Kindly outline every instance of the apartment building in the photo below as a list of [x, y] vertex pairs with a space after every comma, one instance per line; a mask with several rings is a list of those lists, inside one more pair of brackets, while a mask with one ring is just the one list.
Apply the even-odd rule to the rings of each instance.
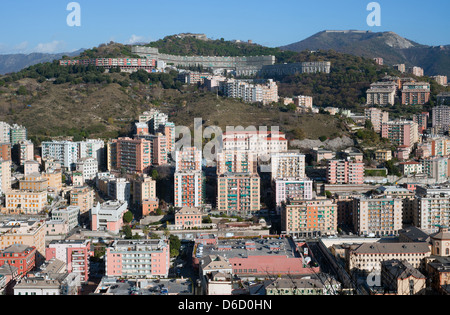
[[283, 233], [291, 235], [295, 237], [312, 237], [324, 235], [335, 235], [337, 231], [337, 205], [333, 200], [324, 198], [317, 198], [310, 200], [291, 200], [283, 204], [281, 215], [281, 226]]
[[271, 172], [272, 180], [279, 178], [290, 178], [301, 179], [306, 178], [305, 165], [305, 155], [298, 152], [279, 152], [271, 155]]
[[77, 142], [79, 149], [79, 159], [88, 158], [92, 158], [96, 160], [99, 168], [104, 167], [105, 163], [105, 144], [104, 140], [98, 139], [87, 139], [83, 141]]
[[257, 154], [257, 157], [269, 156], [274, 153], [285, 152], [288, 150], [288, 141], [283, 133], [276, 131], [259, 131], [255, 130], [241, 131], [234, 130], [232, 131], [227, 131], [223, 133], [223, 150], [249, 151]]
[[36, 262], [39, 264], [44, 259], [46, 245], [45, 242], [45, 223], [43, 220], [30, 219], [21, 221], [11, 220], [7, 220], [0, 223], [0, 251], [14, 244], [26, 245], [30, 247], [35, 247], [37, 251], [36, 256]]
[[152, 152], [151, 154], [152, 145], [150, 141], [143, 139], [133, 139], [126, 137], [112, 140], [108, 145], [108, 152], [110, 156], [108, 158], [109, 165], [109, 170], [122, 170], [128, 173], [144, 173], [151, 167], [152, 163]]
[[176, 171], [174, 177], [174, 203], [175, 207], [199, 207], [203, 204], [204, 196], [204, 177], [202, 171]]
[[142, 205], [145, 200], [156, 200], [156, 181], [147, 175], [143, 174], [135, 179], [133, 182], [133, 201], [135, 204]]
[[435, 157], [431, 157], [425, 158], [420, 161], [422, 165], [423, 174], [426, 174], [430, 178], [434, 179], [436, 183], [443, 183], [448, 181], [449, 171], [448, 166], [449, 168], [449, 162], [448, 157], [441, 157], [437, 156]]
[[392, 151], [390, 150], [380, 150], [382, 149], [375, 151], [375, 160], [380, 162], [384, 162], [387, 161], [392, 160]]
[[398, 232], [402, 229], [403, 211], [403, 203], [402, 199], [388, 198], [354, 198], [352, 207], [354, 232], [360, 235], [371, 235], [373, 234], [379, 237], [393, 235], [398, 235]]
[[23, 165], [25, 161], [30, 160], [34, 160], [34, 145], [32, 141], [28, 140], [20, 140], [17, 144], [16, 146], [17, 150], [17, 160], [19, 165]]
[[11, 164], [12, 166], [11, 160], [1, 160], [0, 158], [0, 194], [4, 194], [10, 191], [12, 186], [11, 185]]
[[77, 187], [73, 188], [70, 192], [70, 205], [73, 206], [78, 206], [80, 209], [80, 213], [81, 215], [87, 213], [93, 208], [94, 204], [94, 193], [93, 189], [92, 189], [87, 186], [83, 186], [85, 187]]
[[21, 141], [27, 140], [27, 130], [25, 127], [15, 124], [10, 127], [10, 133], [11, 145], [13, 146], [17, 144]]
[[404, 176], [409, 176], [419, 174], [423, 174], [423, 167], [422, 163], [414, 161], [407, 161], [409, 162], [404, 162], [399, 164], [401, 172]]
[[219, 89], [225, 97], [233, 98], [242, 99], [243, 102], [251, 103], [255, 103], [259, 102], [264, 105], [268, 105], [274, 102], [278, 102], [278, 87], [276, 82], [271, 79], [267, 80], [267, 82], [259, 84], [255, 84], [244, 80], [228, 79], [219, 83]]
[[56, 209], [51, 212], [51, 218], [54, 220], [63, 220], [67, 223], [69, 231], [73, 229], [79, 225], [80, 209], [78, 206], [69, 206], [65, 208]]
[[369, 109], [365, 109], [365, 119], [370, 121], [372, 124], [375, 132], [380, 133], [381, 133], [383, 123], [387, 123], [389, 120], [389, 113], [380, 109], [376, 108], [367, 108]]
[[439, 226], [448, 226], [450, 219], [450, 192], [447, 188], [438, 186], [431, 189], [424, 187], [420, 187], [415, 197], [405, 201], [412, 214], [412, 223], [418, 228], [429, 234], [434, 233], [439, 231]]
[[430, 84], [426, 82], [409, 82], [403, 84], [402, 93], [402, 105], [423, 105], [429, 102], [431, 93]]
[[415, 76], [419, 77], [423, 77], [424, 75], [424, 69], [420, 67], [416, 66], [412, 66], [414, 67], [409, 68], [409, 73], [413, 74]]
[[19, 189], [21, 190], [38, 191], [47, 191], [48, 187], [48, 180], [42, 176], [41, 175], [40, 173], [35, 173], [28, 175], [24, 176], [24, 178], [19, 180]]
[[393, 144], [397, 146], [406, 146], [411, 147], [419, 141], [418, 124], [412, 121], [395, 120], [397, 121], [390, 121], [382, 124], [381, 137], [388, 139]]
[[167, 278], [169, 273], [170, 263], [170, 246], [168, 240], [115, 240], [111, 246], [107, 247], [105, 257], [105, 276], [110, 277], [133, 279], [152, 278]]
[[260, 210], [260, 178], [258, 174], [240, 173], [225, 173], [218, 176], [217, 185], [217, 210], [232, 215], [249, 215]]
[[422, 134], [428, 128], [428, 124], [430, 113], [428, 112], [424, 112], [414, 115], [413, 116], [413, 121], [418, 124], [419, 133]]
[[48, 183], [48, 189], [55, 192], [60, 192], [62, 189], [62, 171], [60, 170], [48, 169], [40, 175], [47, 179]]
[[79, 157], [79, 148], [77, 142], [65, 141], [53, 141], [49, 142], [45, 141], [47, 142], [42, 142], [42, 159], [45, 160], [51, 159], [60, 163], [62, 167], [64, 167], [70, 170], [74, 165], [77, 161]]
[[364, 163], [360, 162], [356, 162], [343, 160], [329, 160], [327, 163], [327, 168], [326, 172], [327, 176], [327, 182], [330, 184], [351, 184], [362, 185], [364, 182], [365, 167]]
[[432, 77], [439, 85], [446, 86], [448, 85], [448, 77], [444, 75], [439, 75], [435, 76], [432, 76]]
[[76, 172], [80, 172], [82, 174], [84, 181], [88, 181], [93, 180], [96, 176], [98, 172], [98, 164], [99, 166], [97, 159], [96, 159], [92, 157], [86, 157], [78, 160], [75, 164], [75, 166]]
[[432, 127], [434, 127], [440, 130], [444, 131], [448, 131], [450, 126], [450, 106], [440, 105], [442, 106], [437, 106], [433, 107], [431, 111], [432, 113]]
[[0, 267], [7, 265], [12, 266], [17, 268], [19, 277], [23, 277], [27, 275], [31, 271], [35, 268], [36, 264], [36, 247], [32, 246], [25, 245], [19, 244], [14, 244], [0, 251]]
[[125, 178], [115, 178], [109, 181], [108, 190], [108, 195], [111, 199], [119, 201], [126, 201], [129, 205], [131, 202], [131, 182], [129, 181]]
[[371, 85], [371, 88], [367, 90], [366, 95], [366, 105], [373, 106], [383, 106], [394, 105], [396, 96], [397, 88], [394, 83], [385, 82], [383, 83], [376, 83]]
[[274, 183], [275, 193], [275, 200], [277, 213], [280, 215], [283, 203], [298, 199], [305, 200], [309, 200], [313, 199], [313, 181], [306, 178], [276, 178]]
[[304, 95], [293, 96], [293, 102], [296, 106], [297, 108], [299, 107], [308, 109], [312, 110], [313, 106], [313, 97]]
[[8, 214], [20, 214], [35, 215], [41, 213], [45, 209], [48, 204], [47, 197], [47, 191], [12, 190], [5, 194], [5, 208]]
[[204, 179], [202, 171], [202, 151], [194, 147], [183, 147], [182, 150], [175, 151], [175, 159], [174, 192], [175, 207], [199, 207], [203, 204], [204, 192]]
[[80, 274], [80, 282], [84, 283], [88, 282], [89, 278], [90, 257], [93, 256], [93, 252], [91, 248], [91, 240], [55, 240], [50, 242], [45, 252], [47, 261], [54, 259], [58, 259], [66, 264], [67, 272], [71, 273]]
[[182, 149], [175, 152], [175, 167], [176, 171], [201, 171], [202, 167], [202, 151], [195, 147], [183, 147]]
[[123, 225], [123, 216], [128, 210], [128, 203], [125, 201], [108, 201], [103, 203], [97, 203], [97, 205], [92, 208], [91, 213], [91, 231], [107, 231], [118, 235]]
[[225, 173], [257, 173], [257, 158], [255, 153], [244, 151], [227, 150], [223, 150], [217, 153], [217, 164], [216, 162], [217, 170], [217, 176]]
[[98, 67], [102, 67], [106, 69], [117, 68], [124, 72], [135, 72], [139, 70], [144, 70], [148, 72], [154, 71], [156, 67], [156, 60], [152, 59], [132, 58], [93, 58], [95, 59], [69, 60], [59, 60], [59, 66], [85, 65], [83, 66], [92, 65]]

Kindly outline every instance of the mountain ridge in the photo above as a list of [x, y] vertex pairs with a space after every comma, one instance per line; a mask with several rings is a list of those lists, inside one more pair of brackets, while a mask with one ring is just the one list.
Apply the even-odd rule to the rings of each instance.
[[408, 66], [418, 66], [423, 67], [426, 75], [438, 75], [438, 74], [450, 76], [450, 45], [431, 46], [421, 44], [405, 38], [391, 31], [383, 32], [360, 31], [354, 30], [342, 31], [326, 30], [317, 33], [301, 41], [278, 47], [283, 50], [298, 52], [305, 50], [334, 50], [338, 52], [345, 53], [367, 58], [373, 58], [380, 57], [384, 59], [385, 64], [391, 65], [400, 63], [404, 63]]

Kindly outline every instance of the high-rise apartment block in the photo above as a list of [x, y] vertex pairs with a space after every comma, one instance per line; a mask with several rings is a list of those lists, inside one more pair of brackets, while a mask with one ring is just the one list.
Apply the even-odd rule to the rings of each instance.
[[291, 178], [302, 179], [306, 177], [305, 166], [305, 155], [297, 152], [281, 152], [279, 153], [272, 154], [271, 159], [271, 168], [272, 180], [277, 179], [284, 179]]
[[182, 149], [175, 152], [175, 166], [176, 164], [174, 179], [174, 195], [175, 207], [200, 207], [203, 203], [204, 195], [202, 164], [202, 154], [201, 150], [195, 147], [183, 147]]
[[411, 147], [419, 141], [419, 137], [418, 126], [416, 122], [410, 121], [397, 120], [395, 121], [390, 121], [382, 124], [381, 136], [390, 140], [391, 143], [398, 146], [404, 146]]
[[334, 235], [337, 230], [337, 204], [335, 204], [333, 200], [324, 198], [318, 198], [311, 200], [291, 200], [283, 205], [281, 215], [281, 227], [283, 232], [297, 237], [311, 237], [325, 235]]
[[327, 180], [329, 184], [349, 184], [362, 185], [364, 182], [365, 167], [364, 163], [344, 160], [329, 160], [327, 164], [327, 170], [326, 172], [327, 176]]
[[403, 84], [402, 93], [402, 105], [423, 105], [429, 102], [431, 93], [430, 84], [426, 82], [411, 82]]
[[257, 174], [257, 161], [256, 154], [248, 151], [223, 150], [222, 152], [217, 153], [217, 174], [220, 175], [226, 173], [248, 173]]
[[375, 132], [380, 133], [381, 133], [383, 123], [387, 123], [389, 120], [389, 113], [380, 109], [376, 108], [367, 108], [369, 109], [365, 109], [365, 119], [370, 121], [372, 124]]
[[367, 90], [366, 95], [366, 104], [369, 105], [381, 105], [379, 106], [394, 105], [395, 103], [395, 98], [397, 90], [396, 84], [392, 82], [379, 82], [371, 84], [371, 88]]
[[219, 176], [218, 175], [217, 188], [217, 210], [232, 215], [249, 215], [260, 210], [260, 178], [258, 174], [240, 173], [225, 173]]
[[89, 279], [90, 257], [94, 255], [91, 249], [91, 244], [90, 240], [57, 240], [50, 242], [46, 251], [46, 260], [57, 259], [65, 263], [67, 267], [67, 272], [79, 274], [81, 282], [86, 283]]
[[353, 225], [356, 233], [360, 235], [368, 235], [372, 234], [380, 236], [398, 235], [398, 231], [402, 229], [403, 211], [403, 203], [402, 199], [386, 198], [374, 199], [364, 198], [355, 198], [353, 201], [353, 207], [352, 211], [353, 215]]
[[151, 152], [152, 146], [150, 141], [143, 139], [133, 139], [126, 137], [112, 140], [108, 145], [108, 165], [110, 170], [122, 170], [128, 173], [135, 173], [133, 172], [142, 173], [148, 171], [151, 166], [152, 159]]

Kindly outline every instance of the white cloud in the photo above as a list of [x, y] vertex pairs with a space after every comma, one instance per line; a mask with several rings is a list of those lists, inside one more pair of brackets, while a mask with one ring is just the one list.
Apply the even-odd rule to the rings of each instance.
[[134, 34], [124, 43], [130, 45], [142, 42], [147, 42], [151, 41], [149, 39], [144, 37], [145, 36], [139, 36]]
[[43, 53], [53, 53], [62, 52], [62, 51], [65, 46], [64, 42], [55, 40], [54, 41], [47, 43], [39, 43], [35, 48], [31, 50], [32, 52]]

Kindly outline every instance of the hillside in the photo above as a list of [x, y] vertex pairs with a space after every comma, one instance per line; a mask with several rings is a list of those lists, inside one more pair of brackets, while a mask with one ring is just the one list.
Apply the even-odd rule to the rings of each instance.
[[399, 63], [404, 63], [408, 66], [418, 66], [423, 67], [426, 75], [433, 75], [442, 74], [450, 76], [450, 46], [433, 47], [419, 44], [404, 38], [392, 32], [384, 32], [372, 33], [374, 32], [342, 31], [323, 31], [312, 36], [304, 40], [288, 45], [279, 48], [285, 50], [299, 52], [305, 50], [332, 50], [343, 53], [369, 58], [382, 57], [387, 65], [391, 65]]
[[[177, 78], [177, 72], [149, 74], [143, 70], [133, 74], [112, 72], [107, 74], [104, 69], [91, 66], [80, 66], [60, 67], [58, 61], [31, 66], [19, 72], [0, 77], [0, 120], [24, 125], [28, 128], [30, 137], [37, 143], [47, 138], [62, 136], [111, 138], [129, 134], [134, 122], [140, 113], [153, 107], [159, 108], [170, 115], [170, 119], [178, 125], [192, 126], [195, 118], [203, 118], [204, 126], [219, 125], [224, 131], [226, 126], [277, 126], [292, 139], [317, 139], [322, 136], [334, 138], [347, 134], [345, 124], [337, 118], [327, 115], [298, 115], [292, 112], [292, 108], [279, 104], [271, 106], [252, 105], [236, 100], [223, 98], [194, 86], [184, 86]], [[251, 46], [254, 54], [273, 52], [278, 58], [293, 62], [328, 60], [332, 62], [331, 74], [301, 74], [276, 78], [279, 86], [279, 96], [286, 97], [303, 94], [314, 96], [314, 106], [323, 107], [331, 106], [351, 109], [360, 112], [360, 104], [365, 103], [365, 91], [371, 84], [387, 74], [399, 75], [390, 67], [377, 66], [372, 60], [333, 51], [285, 53], [278, 49], [266, 48], [257, 45], [241, 44]], [[122, 57], [131, 55], [131, 46], [111, 43], [84, 51], [82, 57]], [[207, 41], [207, 53], [232, 54], [235, 43], [218, 41]], [[187, 50], [199, 49], [200, 40], [192, 41], [187, 45], [183, 39], [173, 39], [173, 45], [168, 45], [169, 52], [174, 53], [182, 47]], [[229, 50], [222, 50], [224, 44]]]
[[[217, 125], [225, 130], [227, 126], [277, 126], [292, 137], [300, 133], [304, 137], [316, 139], [320, 136], [336, 137], [346, 133], [344, 125], [336, 118], [328, 115], [316, 115], [313, 121], [309, 115], [294, 115], [290, 112], [281, 111], [276, 107], [272, 108], [252, 105], [231, 99], [222, 98], [208, 92], [199, 91], [196, 87], [163, 88], [161, 82], [152, 86], [139, 82], [127, 81], [128, 85], [117, 83], [71, 83], [57, 84], [47, 81], [39, 83], [36, 79], [27, 79], [16, 81], [0, 88], [0, 121], [24, 125], [28, 129], [30, 138], [37, 143], [52, 137], [64, 136], [113, 138], [128, 135], [139, 114], [151, 108], [157, 108], [169, 114], [171, 120], [180, 125], [192, 128], [195, 118], [202, 118], [205, 126]], [[20, 86], [24, 86], [27, 92], [24, 96], [17, 92]], [[112, 80], [123, 80], [121, 74], [114, 73]]]

